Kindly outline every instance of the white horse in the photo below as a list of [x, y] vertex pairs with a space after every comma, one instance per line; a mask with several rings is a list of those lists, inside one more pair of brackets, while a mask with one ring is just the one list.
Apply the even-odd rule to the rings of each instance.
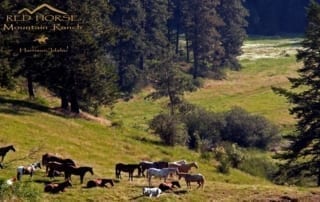
[[40, 169], [41, 169], [41, 165], [40, 162], [35, 162], [37, 163], [32, 163], [31, 165], [27, 166], [18, 166], [17, 169], [17, 178], [20, 182], [22, 175], [30, 175], [30, 178], [32, 178], [33, 174], [33, 172], [39, 168]]
[[152, 188], [144, 187], [143, 190], [143, 195], [151, 197], [153, 196], [155, 197], [159, 197], [162, 192], [161, 189], [157, 188]]
[[174, 174], [174, 173], [178, 175], [178, 169], [176, 168], [164, 168], [160, 169], [154, 168], [149, 168], [147, 171], [147, 177], [149, 182], [149, 186], [151, 186], [151, 180], [152, 176], [163, 178], [165, 183], [167, 179], [169, 174]]

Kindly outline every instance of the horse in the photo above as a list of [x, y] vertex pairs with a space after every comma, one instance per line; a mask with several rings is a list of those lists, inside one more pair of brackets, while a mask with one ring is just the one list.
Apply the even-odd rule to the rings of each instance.
[[37, 163], [32, 163], [31, 165], [27, 166], [18, 166], [17, 169], [17, 177], [16, 177], [20, 182], [22, 175], [30, 175], [30, 179], [32, 179], [33, 173], [33, 172], [39, 168], [40, 169], [41, 169], [41, 165], [40, 162], [35, 162]]
[[47, 175], [48, 171], [47, 163], [51, 161], [60, 162], [58, 163], [66, 164], [74, 166], [76, 166], [75, 162], [71, 159], [65, 159], [57, 156], [53, 154], [47, 153], [42, 156], [42, 165], [45, 166], [46, 166], [46, 173]]
[[99, 186], [100, 187], [107, 187], [108, 182], [111, 186], [114, 186], [114, 183], [112, 179], [101, 179], [99, 178], [94, 180], [90, 180], [87, 182], [87, 186], [85, 187], [90, 188]]
[[162, 192], [161, 189], [155, 187], [155, 188], [144, 187], [142, 193], [144, 194], [142, 195], [149, 196], [151, 198], [152, 196], [156, 197], [159, 197]]
[[133, 174], [135, 169], [138, 169], [138, 175], [140, 175], [141, 171], [140, 165], [138, 164], [128, 164], [118, 163], [117, 165], [116, 163], [115, 170], [116, 178], [121, 179], [121, 171], [126, 172], [130, 173], [129, 174], [129, 181], [133, 181]]
[[179, 177], [179, 179], [182, 177], [184, 177], [188, 188], [191, 188], [191, 182], [197, 182], [198, 184], [198, 188], [202, 187], [202, 190], [205, 182], [205, 179], [203, 175], [201, 174], [196, 174], [182, 173], [178, 173]]
[[178, 165], [187, 164], [187, 161], [185, 160], [180, 160], [176, 161], [170, 162], [168, 164], [168, 167], [170, 167], [170, 165]]
[[44, 191], [45, 192], [55, 193], [64, 192], [66, 187], [72, 186], [71, 181], [69, 180], [64, 181], [66, 182], [58, 183], [50, 183], [45, 186]]
[[170, 183], [162, 183], [159, 185], [159, 189], [163, 190], [161, 191], [164, 192], [168, 190], [171, 190], [172, 192], [173, 188], [179, 187], [177, 188], [181, 188], [179, 181], [173, 181]]
[[50, 170], [49, 171], [48, 173], [47, 171], [47, 176], [51, 178], [55, 178], [53, 177], [56, 176], [57, 172], [65, 172], [66, 166], [69, 164], [65, 164], [53, 161], [48, 161], [50, 162], [46, 163], [46, 169]]
[[13, 145], [8, 145], [10, 146], [1, 147], [0, 150], [0, 156], [2, 157], [1, 164], [3, 162], [4, 158], [6, 155], [8, 151], [12, 150], [14, 153], [16, 151]]
[[162, 178], [163, 176], [164, 180], [165, 183], [167, 179], [169, 174], [174, 173], [178, 174], [178, 169], [176, 168], [164, 168], [160, 169], [154, 168], [149, 168], [147, 171], [147, 177], [149, 182], [149, 186], [151, 186], [151, 180], [152, 176], [153, 176]]
[[[168, 162], [164, 161], [151, 162], [149, 161], [141, 161], [139, 164], [141, 171], [142, 176], [145, 177], [144, 173], [145, 171], [146, 170], [150, 168], [155, 168], [160, 169], [169, 167], [168, 166]], [[140, 174], [139, 175], [140, 177]]]
[[71, 181], [71, 175], [78, 175], [80, 176], [80, 180], [81, 184], [83, 183], [83, 179], [86, 173], [89, 172], [93, 175], [94, 175], [93, 168], [91, 167], [78, 167], [67, 165], [65, 168], [65, 179], [70, 179]]
[[170, 164], [169, 167], [174, 168], [178, 168], [178, 171], [184, 173], [189, 173], [189, 171], [190, 171], [192, 167], [198, 168], [198, 166], [196, 162], [192, 162], [192, 163], [183, 164], [179, 165], [174, 164]]

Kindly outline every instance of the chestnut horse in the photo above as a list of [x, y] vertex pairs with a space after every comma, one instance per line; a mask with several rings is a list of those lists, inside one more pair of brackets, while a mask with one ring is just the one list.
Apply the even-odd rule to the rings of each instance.
[[65, 173], [65, 179], [70, 179], [71, 181], [71, 175], [78, 175], [80, 176], [80, 180], [81, 184], [83, 183], [83, 179], [86, 173], [89, 172], [93, 175], [94, 175], [93, 168], [91, 167], [78, 167], [67, 165], [66, 165], [64, 169]]
[[8, 151], [12, 150], [14, 153], [16, 151], [13, 145], [8, 145], [10, 146], [2, 147], [0, 149], [0, 156], [2, 157], [1, 164], [3, 162], [4, 158], [6, 155]]
[[163, 193], [164, 192], [168, 190], [172, 191], [173, 189], [174, 188], [179, 187], [177, 188], [181, 188], [181, 186], [179, 182], [180, 181], [173, 181], [170, 183], [164, 183], [164, 182], [159, 185], [159, 189], [161, 189]]
[[51, 183], [46, 185], [44, 189], [44, 193], [45, 192], [55, 193], [64, 192], [66, 187], [72, 186], [71, 181], [69, 180], [64, 181], [66, 182], [58, 183]]
[[66, 164], [74, 166], [76, 165], [74, 161], [71, 159], [66, 158], [68, 159], [66, 159], [59, 157], [53, 154], [47, 153], [42, 156], [42, 165], [45, 166], [46, 166], [46, 173], [47, 175], [48, 171], [47, 163], [51, 161], [56, 162], [63, 163], [61, 164]]
[[115, 170], [116, 178], [121, 179], [121, 171], [129, 173], [129, 181], [133, 181], [133, 174], [135, 169], [138, 169], [138, 175], [140, 175], [141, 171], [140, 165], [138, 164], [128, 164], [118, 163], [117, 165], [116, 163]]
[[89, 180], [87, 183], [87, 188], [98, 187], [96, 186], [101, 187], [107, 187], [107, 184], [111, 184], [109, 185], [114, 186], [114, 183], [112, 179], [101, 179], [100, 178], [93, 180]]
[[181, 165], [177, 164], [170, 164], [169, 167], [174, 168], [178, 168], [178, 171], [184, 173], [189, 173], [189, 171], [190, 171], [192, 167], [198, 168], [198, 164], [195, 162], [191, 162], [193, 163], [179, 164]]

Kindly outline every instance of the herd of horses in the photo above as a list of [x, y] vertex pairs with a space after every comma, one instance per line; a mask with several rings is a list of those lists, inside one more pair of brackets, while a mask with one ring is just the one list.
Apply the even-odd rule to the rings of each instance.
[[[175, 180], [176, 181], [167, 182], [168, 178], [172, 178], [175, 174], [179, 179], [184, 178], [186, 182], [187, 188], [191, 188], [191, 182], [197, 182], [199, 188], [204, 186], [205, 179], [203, 175], [190, 173], [192, 168], [199, 169], [198, 165], [195, 161], [189, 163], [185, 160], [171, 162], [161, 161], [152, 162], [150, 161], [142, 161], [137, 164], [131, 164], [117, 163], [115, 166], [115, 175], [117, 179], [121, 179], [121, 172], [128, 173], [129, 181], [133, 181], [134, 171], [138, 170], [138, 177], [147, 177], [149, 187], [143, 187], [143, 195], [150, 196], [158, 196], [163, 192], [170, 190], [171, 191], [175, 188], [181, 188], [179, 181]], [[44, 188], [44, 192], [55, 193], [64, 192], [66, 188], [72, 186], [71, 181], [71, 176], [75, 175], [80, 177], [80, 182], [82, 185], [87, 172], [94, 176], [93, 168], [88, 166], [77, 166], [74, 160], [67, 158], [63, 158], [50, 153], [46, 153], [42, 155], [41, 162], [36, 162], [26, 166], [17, 166], [17, 176], [13, 179], [16, 180], [21, 181], [23, 175], [29, 175], [31, 180], [35, 171], [42, 168], [41, 166], [45, 167], [45, 175], [51, 179], [60, 176], [64, 176], [64, 181], [60, 183], [47, 183]], [[112, 178], [98, 178], [89, 180], [88, 179], [86, 188], [115, 186]], [[1, 158], [0, 167], [3, 168], [3, 161], [6, 155], [10, 151], [16, 151], [13, 145], [10, 145], [5, 147], [0, 147], [0, 154]], [[152, 177], [157, 177], [165, 181], [157, 187], [152, 187]]]

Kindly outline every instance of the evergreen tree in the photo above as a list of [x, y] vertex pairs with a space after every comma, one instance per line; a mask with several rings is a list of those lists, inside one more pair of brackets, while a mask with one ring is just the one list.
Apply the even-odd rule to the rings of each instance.
[[185, 23], [186, 30], [187, 40], [191, 42], [190, 46], [192, 50], [193, 54], [193, 68], [192, 73], [194, 78], [200, 76], [204, 76], [209, 72], [207, 71], [216, 70], [221, 65], [222, 59], [224, 55], [224, 51], [221, 42], [221, 36], [216, 28], [223, 25], [223, 21], [219, 16], [216, 10], [217, 6], [219, 5], [220, 1], [203, 0], [185, 0], [185, 5], [187, 8], [185, 11]]
[[297, 91], [290, 91], [279, 88], [274, 88], [275, 92], [285, 96], [293, 106], [290, 111], [298, 120], [296, 127], [296, 134], [286, 136], [290, 144], [278, 158], [282, 158], [286, 161], [282, 166], [280, 171], [284, 173], [289, 177], [296, 177], [300, 175], [309, 177], [312, 176], [317, 179], [317, 185], [320, 186], [320, 122], [319, 118], [320, 114], [320, 95], [319, 93], [320, 87], [319, 83], [320, 79], [320, 58], [319, 54], [320, 50], [320, 43], [319, 39], [320, 33], [320, 5], [314, 1], [312, 1], [308, 9], [308, 25], [306, 31], [305, 38], [302, 44], [304, 49], [299, 50], [297, 57], [298, 60], [303, 61], [304, 66], [298, 70], [299, 77], [289, 79], [293, 89], [300, 89]]
[[235, 69], [239, 69], [240, 65], [236, 57], [242, 53], [241, 49], [243, 42], [246, 37], [246, 32], [245, 27], [247, 26], [247, 22], [245, 18], [248, 16], [248, 11], [244, 8], [242, 4], [243, 0], [221, 0], [221, 4], [219, 5], [217, 10], [225, 25], [218, 28], [219, 32], [223, 37], [221, 37], [222, 44], [224, 48], [225, 54], [223, 60], [222, 65]]

